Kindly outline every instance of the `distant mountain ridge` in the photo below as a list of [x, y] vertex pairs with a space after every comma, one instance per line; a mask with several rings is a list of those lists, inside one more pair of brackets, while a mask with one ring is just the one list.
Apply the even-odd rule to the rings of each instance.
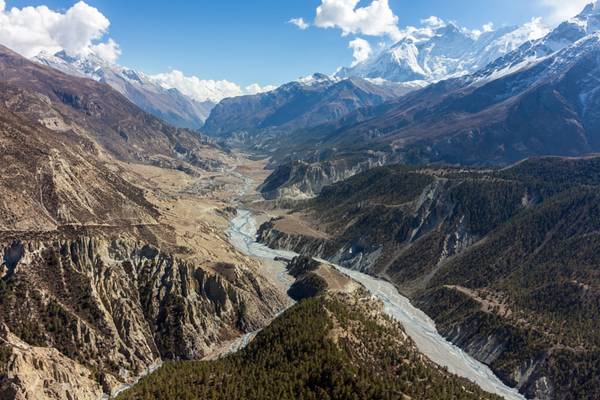
[[70, 75], [91, 78], [99, 82], [108, 84], [122, 94], [139, 107], [175, 126], [192, 129], [200, 129], [208, 116], [215, 103], [209, 100], [201, 102], [193, 99], [174, 88], [169, 89], [156, 82], [143, 73], [132, 69], [109, 63], [94, 55], [82, 56], [71, 56], [62, 51], [53, 55], [42, 53], [34, 58], [34, 61], [61, 71]]
[[222, 139], [237, 140], [264, 148], [265, 143], [282, 135], [290, 135], [299, 130], [308, 129], [339, 119], [351, 113], [364, 108], [378, 105], [401, 96], [422, 86], [417, 83], [397, 84], [359, 78], [341, 79], [318, 73], [286, 84], [269, 92], [246, 96], [224, 99], [213, 109], [203, 128], [203, 132]]

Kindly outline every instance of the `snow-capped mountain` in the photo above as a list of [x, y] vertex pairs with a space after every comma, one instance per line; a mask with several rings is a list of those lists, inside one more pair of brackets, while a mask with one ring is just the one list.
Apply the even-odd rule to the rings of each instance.
[[487, 80], [496, 79], [504, 75], [512, 73], [537, 63], [540, 61], [573, 44], [579, 40], [600, 30], [600, 2], [596, 0], [586, 6], [580, 14], [562, 23], [553, 30], [543, 37], [536, 40], [528, 41], [517, 49], [496, 60], [485, 68], [475, 74], [474, 78], [478, 80], [482, 79]]
[[349, 115], [346, 119], [352, 122], [341, 127], [325, 140], [320, 139], [320, 148], [381, 148], [382, 144], [388, 144], [403, 161], [422, 163], [431, 162], [470, 164], [507, 164], [527, 157], [544, 155], [579, 156], [600, 151], [600, 13], [600, 6], [595, 2], [587, 6], [581, 14], [563, 23], [544, 37], [527, 43], [474, 74], [435, 83], [378, 108], [372, 118], [355, 123]]
[[469, 74], [479, 70], [498, 58], [514, 50], [525, 42], [539, 38], [548, 33], [538, 18], [520, 27], [507, 27], [496, 30], [489, 29], [484, 32], [466, 30], [453, 23], [447, 23], [435, 18], [437, 24], [419, 29], [413, 28], [405, 30], [405, 37], [390, 47], [380, 51], [368, 59], [350, 68], [343, 68], [337, 73], [338, 77], [382, 78], [390, 81], [401, 82], [420, 80], [431, 82]]
[[203, 102], [197, 101], [183, 94], [179, 90], [165, 87], [145, 74], [132, 69], [109, 63], [99, 57], [92, 54], [85, 56], [70, 56], [64, 52], [53, 54], [42, 53], [35, 57], [34, 61], [61, 71], [69, 75], [87, 77], [109, 85], [118, 91], [135, 104], [144, 110], [176, 126], [193, 129], [200, 129], [216, 102], [208, 100]]

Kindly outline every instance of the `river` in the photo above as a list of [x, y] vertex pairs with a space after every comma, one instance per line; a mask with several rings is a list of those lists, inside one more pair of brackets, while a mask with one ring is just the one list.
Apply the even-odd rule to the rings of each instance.
[[[375, 296], [384, 303], [384, 312], [401, 323], [407, 333], [413, 340], [421, 352], [437, 364], [445, 367], [452, 373], [470, 380], [488, 392], [497, 394], [509, 400], [524, 399], [517, 390], [507, 386], [485, 365], [476, 360], [441, 336], [437, 331], [434, 322], [423, 312], [412, 305], [408, 299], [400, 294], [390, 283], [356, 271], [349, 270], [327, 262], [368, 289], [371, 294]], [[276, 266], [271, 272], [275, 275], [274, 279], [288, 287], [293, 281], [287, 273], [283, 262], [272, 262], [276, 257], [292, 258], [298, 254], [289, 251], [275, 250], [256, 242], [257, 223], [250, 211], [240, 209], [237, 216], [232, 220], [227, 233], [230, 241], [238, 249], [247, 255], [272, 261], [269, 263]]]

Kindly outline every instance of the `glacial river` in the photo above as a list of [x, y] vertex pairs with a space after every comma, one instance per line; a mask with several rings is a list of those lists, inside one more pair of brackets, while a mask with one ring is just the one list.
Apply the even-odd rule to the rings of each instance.
[[[366, 287], [371, 293], [384, 303], [384, 312], [402, 324], [407, 334], [413, 339], [420, 351], [436, 363], [447, 368], [450, 372], [473, 381], [483, 389], [501, 396], [507, 399], [525, 399], [517, 390], [507, 386], [485, 365], [479, 362], [441, 336], [437, 331], [434, 322], [424, 313], [413, 306], [407, 298], [398, 293], [394, 286], [388, 282], [354, 271], [330, 264], [345, 274]], [[273, 250], [262, 244], [256, 242], [257, 225], [255, 219], [249, 211], [239, 209], [237, 217], [232, 220], [228, 232], [229, 239], [236, 248], [248, 255], [255, 257], [272, 260], [278, 257], [292, 258], [298, 254], [289, 251]], [[278, 281], [290, 285], [292, 281], [286, 271], [284, 263], [280, 262], [280, 268], [275, 272]]]

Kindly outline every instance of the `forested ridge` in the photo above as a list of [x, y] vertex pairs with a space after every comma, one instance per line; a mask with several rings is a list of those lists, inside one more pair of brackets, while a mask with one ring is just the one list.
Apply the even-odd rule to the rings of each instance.
[[249, 346], [237, 353], [215, 361], [192, 361], [168, 363], [134, 387], [120, 396], [121, 400], [147, 400], [160, 398], [164, 400], [221, 399], [358, 399], [496, 399], [496, 396], [485, 393], [469, 382], [451, 375], [422, 356], [399, 326], [378, 311], [379, 305], [367, 297], [358, 299], [348, 295], [321, 295], [315, 298], [302, 300], [263, 330]]

